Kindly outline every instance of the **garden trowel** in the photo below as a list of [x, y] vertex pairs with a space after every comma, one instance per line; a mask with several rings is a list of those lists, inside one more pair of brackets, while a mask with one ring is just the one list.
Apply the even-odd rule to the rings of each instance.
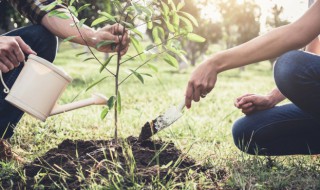
[[142, 141], [146, 140], [161, 130], [169, 126], [177, 120], [182, 116], [182, 111], [185, 106], [185, 102], [184, 100], [176, 107], [172, 107], [168, 109], [165, 113], [159, 116], [155, 119], [150, 122], [148, 122], [142, 127], [141, 132], [139, 138], [140, 141]]

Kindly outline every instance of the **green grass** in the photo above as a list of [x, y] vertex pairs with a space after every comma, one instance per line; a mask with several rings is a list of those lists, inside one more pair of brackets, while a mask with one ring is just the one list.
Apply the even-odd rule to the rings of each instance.
[[[170, 127], [160, 132], [154, 138], [160, 138], [166, 141], [173, 141], [178, 148], [201, 163], [211, 165], [218, 169], [226, 169], [227, 179], [218, 183], [222, 190], [226, 187], [236, 189], [320, 189], [319, 170], [320, 163], [318, 158], [310, 156], [265, 157], [251, 156], [243, 154], [234, 146], [231, 133], [232, 123], [243, 114], [232, 105], [235, 98], [246, 93], [254, 93], [265, 94], [275, 87], [269, 62], [263, 62], [258, 64], [247, 66], [245, 71], [241, 72], [237, 69], [223, 73], [219, 76], [217, 84], [212, 93], [198, 103], [194, 103], [192, 109], [183, 111], [185, 115]], [[145, 66], [141, 71], [151, 73], [153, 78], [145, 77], [145, 83], [141, 84], [137, 78], [133, 77], [120, 87], [122, 99], [122, 112], [119, 118], [119, 133], [120, 137], [138, 136], [144, 123], [153, 119], [173, 105], [177, 105], [184, 97], [185, 88], [189, 77], [194, 68], [189, 68], [185, 71], [179, 72], [174, 68], [158, 60], [151, 63], [159, 68], [159, 72], [155, 72]], [[29, 160], [42, 155], [51, 148], [55, 147], [65, 139], [82, 139], [86, 140], [99, 139], [111, 139], [114, 133], [113, 114], [112, 110], [104, 120], [99, 119], [103, 106], [92, 106], [48, 118], [45, 123], [40, 122], [26, 114], [19, 124], [12, 140], [15, 150], [25, 158]], [[90, 97], [91, 93], [99, 92], [107, 96], [114, 96], [114, 83], [111, 77], [86, 92], [83, 91], [93, 83], [105, 76], [110, 76], [105, 72], [99, 73], [99, 64], [94, 60], [82, 62], [88, 55], [74, 56], [84, 50], [80, 47], [74, 49], [68, 44], [63, 44], [54, 63], [64, 68], [74, 79], [59, 101], [61, 103], [67, 103], [71, 101], [80, 93], [78, 99]], [[127, 75], [126, 70], [133, 68], [142, 63], [137, 58], [134, 62], [124, 64], [121, 76], [123, 78]], [[190, 180], [185, 184], [184, 189], [194, 189], [201, 180]], [[96, 184], [91, 184], [92, 189], [101, 188]], [[16, 169], [14, 165], [6, 165], [6, 168]], [[0, 176], [5, 175], [6, 170], [0, 170]], [[173, 188], [174, 184], [168, 186], [164, 185], [167, 189]], [[110, 63], [110, 70], [114, 69], [114, 64]], [[99, 54], [100, 59], [104, 56]]]

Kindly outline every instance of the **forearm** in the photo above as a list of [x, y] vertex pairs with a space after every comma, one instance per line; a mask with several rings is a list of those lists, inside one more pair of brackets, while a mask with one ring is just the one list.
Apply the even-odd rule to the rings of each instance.
[[294, 27], [290, 25], [287, 25], [282, 27], [275, 29], [271, 32], [267, 33], [266, 35], [260, 36], [252, 40], [241, 45], [221, 52], [213, 56], [212, 58], [216, 64], [217, 70], [219, 72], [247, 65], [253, 63], [277, 57], [288, 51], [301, 48], [311, 39], [307, 39], [303, 41], [297, 39], [296, 41], [294, 36], [288, 38], [288, 35], [294, 33], [299, 33], [299, 29]]
[[267, 96], [269, 97], [269, 102], [270, 100], [271, 107], [273, 107], [279, 103], [280, 102], [286, 99], [286, 97], [280, 92], [278, 88], [276, 88], [272, 90]]
[[82, 25], [82, 27], [79, 27], [79, 32], [76, 26], [74, 26], [75, 22], [79, 22], [77, 18], [71, 15], [67, 9], [57, 9], [62, 12], [66, 12], [64, 13], [70, 17], [67, 19], [58, 18], [57, 16], [49, 16], [49, 14], [45, 15], [42, 20], [41, 23], [43, 25], [50, 31], [55, 35], [63, 39], [67, 38], [71, 36], [75, 36], [70, 41], [80, 44], [84, 45], [88, 45], [86, 44], [87, 42], [89, 46], [94, 47], [96, 43], [94, 38], [92, 38], [93, 34], [95, 30], [85, 25]]
[[306, 51], [312, 53], [320, 55], [320, 40], [318, 36], [317, 38], [316, 38], [310, 43], [306, 46]]

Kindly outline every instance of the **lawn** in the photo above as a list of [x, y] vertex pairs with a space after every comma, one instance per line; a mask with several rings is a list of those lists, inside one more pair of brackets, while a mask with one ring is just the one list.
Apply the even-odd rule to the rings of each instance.
[[[195, 159], [199, 163], [212, 166], [216, 171], [225, 171], [224, 177], [216, 181], [214, 185], [210, 184], [200, 186], [202, 180], [189, 178], [186, 183], [177, 187], [183, 189], [209, 189], [213, 187], [221, 189], [320, 189], [319, 171], [320, 163], [317, 156], [298, 156], [276, 157], [250, 156], [241, 152], [234, 146], [231, 133], [232, 123], [243, 114], [232, 105], [235, 98], [246, 93], [252, 93], [267, 94], [274, 86], [269, 61], [247, 66], [243, 72], [237, 69], [223, 73], [219, 76], [217, 85], [212, 93], [198, 103], [194, 103], [190, 110], [185, 109], [182, 117], [171, 126], [155, 135], [152, 139], [160, 139], [164, 141], [172, 141], [178, 149]], [[171, 106], [179, 104], [184, 97], [184, 92], [189, 76], [194, 68], [190, 67], [185, 70], [181, 71], [157, 59], [152, 64], [158, 67], [158, 73], [147, 67], [143, 67], [141, 71], [152, 74], [152, 77], [144, 77], [144, 85], [134, 76], [120, 86], [122, 101], [122, 111], [119, 118], [119, 136], [123, 138], [130, 136], [139, 136], [141, 128], [146, 122], [152, 120]], [[112, 139], [114, 133], [112, 110], [103, 121], [99, 116], [104, 106], [91, 106], [55, 116], [49, 118], [43, 123], [29, 116], [25, 115], [19, 124], [11, 141], [15, 151], [30, 161], [44, 154], [50, 149], [55, 147], [65, 139], [77, 140], [78, 139], [89, 140]], [[114, 95], [114, 83], [111, 77], [86, 91], [87, 88], [100, 79], [109, 75], [105, 72], [99, 73], [99, 65], [95, 60], [83, 61], [91, 55], [74, 56], [83, 51], [82, 47], [73, 48], [70, 44], [66, 43], [61, 46], [57, 57], [54, 63], [68, 72], [74, 80], [69, 86], [59, 101], [62, 104], [88, 97], [93, 93], [98, 92], [108, 96]], [[10, 163], [2, 163], [2, 169], [0, 173], [0, 177], [7, 178], [12, 170], [20, 171], [20, 176], [24, 175], [20, 167]], [[123, 64], [121, 78], [126, 77], [128, 68], [134, 68], [140, 64], [138, 57], [134, 62]], [[178, 188], [173, 184], [165, 184], [161, 186], [148, 188], [163, 189], [173, 189]], [[103, 189], [102, 187], [93, 185], [88, 189]], [[115, 64], [111, 63], [108, 67], [112, 70]], [[103, 54], [98, 54], [99, 58], [103, 58]]]

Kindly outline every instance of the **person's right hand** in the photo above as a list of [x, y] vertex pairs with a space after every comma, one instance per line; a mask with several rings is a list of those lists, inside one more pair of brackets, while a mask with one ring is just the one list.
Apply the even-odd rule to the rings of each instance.
[[236, 99], [234, 104], [237, 108], [241, 109], [244, 114], [246, 114], [246, 115], [257, 111], [264, 110], [274, 107], [275, 105], [272, 100], [272, 96], [268, 95], [262, 95], [250, 94], [246, 94]]
[[29, 54], [36, 54], [22, 39], [21, 37], [17, 36], [12, 37], [10, 36], [0, 36], [0, 68], [1, 72], [5, 73], [19, 66], [20, 62], [23, 62], [25, 59], [24, 53]]

